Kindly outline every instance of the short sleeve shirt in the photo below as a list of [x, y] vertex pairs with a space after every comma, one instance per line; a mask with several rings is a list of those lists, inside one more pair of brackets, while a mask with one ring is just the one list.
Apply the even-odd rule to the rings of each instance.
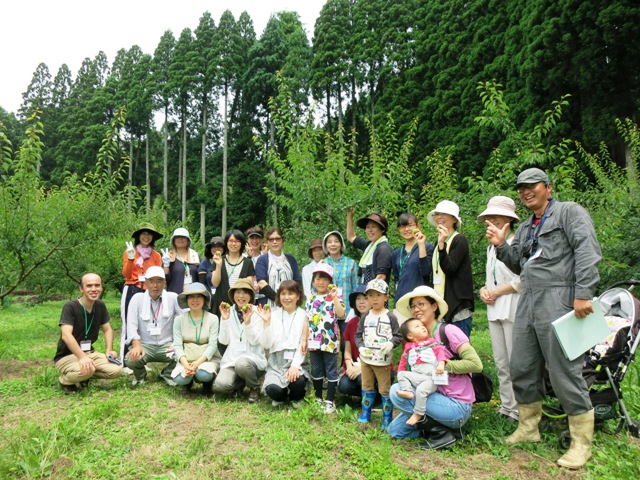
[[[101, 326], [110, 322], [110, 316], [105, 304], [102, 300], [97, 300], [94, 304], [91, 312], [87, 311], [85, 320], [85, 309], [78, 299], [66, 303], [63, 307], [58, 326], [67, 325], [71, 325], [73, 329], [72, 335], [80, 345], [80, 341], [89, 340], [93, 344], [98, 338]], [[58, 344], [54, 362], [72, 353], [61, 337]]]

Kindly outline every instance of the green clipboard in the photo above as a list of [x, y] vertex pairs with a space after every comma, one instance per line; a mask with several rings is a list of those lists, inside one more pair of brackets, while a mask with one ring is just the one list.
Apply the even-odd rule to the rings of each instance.
[[566, 314], [552, 322], [552, 327], [566, 357], [571, 361], [579, 357], [589, 350], [590, 348], [606, 339], [611, 333], [610, 329], [605, 319], [600, 301], [596, 299], [593, 302], [593, 313], [581, 319], [576, 318], [574, 310]]

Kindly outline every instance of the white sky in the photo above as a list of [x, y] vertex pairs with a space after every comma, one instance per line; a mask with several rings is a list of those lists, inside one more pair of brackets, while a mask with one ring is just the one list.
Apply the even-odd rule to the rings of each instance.
[[100, 50], [105, 51], [110, 65], [121, 47], [127, 49], [136, 44], [145, 52], [152, 55], [163, 33], [169, 28], [177, 39], [184, 28], [195, 30], [203, 13], [208, 10], [217, 25], [223, 12], [229, 8], [236, 20], [245, 9], [252, 19], [257, 38], [261, 36], [271, 14], [284, 10], [297, 11], [307, 34], [311, 39], [315, 22], [326, 0], [114, 0], [103, 2], [92, 0], [15, 0], [2, 2], [0, 18], [0, 107], [10, 112], [16, 112], [22, 102], [22, 94], [27, 88], [38, 65], [43, 62], [47, 65], [53, 79], [62, 63], [66, 63], [71, 70], [74, 78], [84, 58], [94, 58]]

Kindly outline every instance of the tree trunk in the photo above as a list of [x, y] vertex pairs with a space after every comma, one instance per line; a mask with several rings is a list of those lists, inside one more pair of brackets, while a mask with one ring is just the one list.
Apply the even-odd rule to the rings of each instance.
[[352, 119], [351, 143], [352, 153], [355, 157], [357, 146], [356, 137], [353, 133], [356, 129], [356, 117], [357, 113], [356, 102], [357, 104], [356, 95], [356, 84], [355, 77], [353, 74], [351, 77], [351, 83]]
[[327, 87], [326, 92], [326, 99], [327, 119], [327, 129], [330, 136], [332, 131], [331, 128], [331, 120], [330, 99], [331, 93], [329, 87]]
[[151, 195], [150, 172], [149, 145], [149, 131], [147, 131], [145, 142], [146, 151], [145, 156], [145, 168], [146, 176], [145, 174], [146, 190], [146, 212], [149, 216], [151, 209]]
[[183, 157], [182, 160], [182, 207], [181, 217], [183, 226], [185, 225], [186, 221], [186, 185], [187, 157], [187, 148], [186, 111], [186, 107], [187, 106], [183, 107], [182, 124], [182, 129], [183, 137], [182, 141], [183, 145], [182, 152]]
[[[269, 120], [270, 142], [271, 148], [276, 148], [275, 143], [275, 129], [274, 124], [271, 119], [269, 115]], [[273, 227], [278, 227], [278, 214], [277, 205], [274, 203], [272, 207]], [[275, 193], [277, 187], [275, 181], [276, 174], [274, 169], [272, 168], [270, 172], [273, 179], [273, 188]]]
[[[133, 166], [133, 134], [130, 138], [129, 158], [128, 181], [128, 186], [132, 188]], [[131, 210], [132, 208], [132, 194], [130, 189], [128, 196], [128, 209]]]
[[[203, 99], [202, 122], [202, 132], [201, 155], [201, 182], [202, 192], [204, 192], [206, 175], [206, 156], [207, 134], [206, 136], [207, 128], [207, 100], [205, 95]], [[202, 197], [200, 208], [200, 236], [202, 245], [206, 244], [205, 237], [206, 226], [205, 213], [206, 209], [204, 199], [204, 197]]]
[[164, 123], [163, 134], [163, 197], [164, 201], [163, 208], [163, 219], [165, 223], [167, 223], [168, 217], [167, 209], [168, 203], [168, 106], [165, 105]]
[[227, 176], [228, 162], [228, 123], [227, 121], [228, 87], [225, 83], [223, 118], [223, 151], [222, 196], [221, 228], [221, 233], [224, 235], [227, 230], [227, 200], [228, 180]]

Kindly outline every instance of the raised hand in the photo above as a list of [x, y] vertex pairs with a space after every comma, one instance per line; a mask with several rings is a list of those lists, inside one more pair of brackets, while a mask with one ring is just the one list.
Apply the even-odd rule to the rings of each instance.
[[168, 248], [164, 248], [166, 249], [161, 249], [162, 258], [162, 263], [163, 267], [169, 267], [171, 262], [171, 259]]
[[498, 246], [504, 243], [507, 236], [507, 231], [509, 228], [509, 223], [505, 223], [501, 228], [496, 227], [493, 223], [488, 220], [484, 220], [487, 225], [486, 234], [487, 239], [495, 246]]
[[135, 258], [135, 250], [133, 245], [132, 242], [128, 241], [126, 243], [126, 250], [127, 256], [129, 260], [134, 260]]

